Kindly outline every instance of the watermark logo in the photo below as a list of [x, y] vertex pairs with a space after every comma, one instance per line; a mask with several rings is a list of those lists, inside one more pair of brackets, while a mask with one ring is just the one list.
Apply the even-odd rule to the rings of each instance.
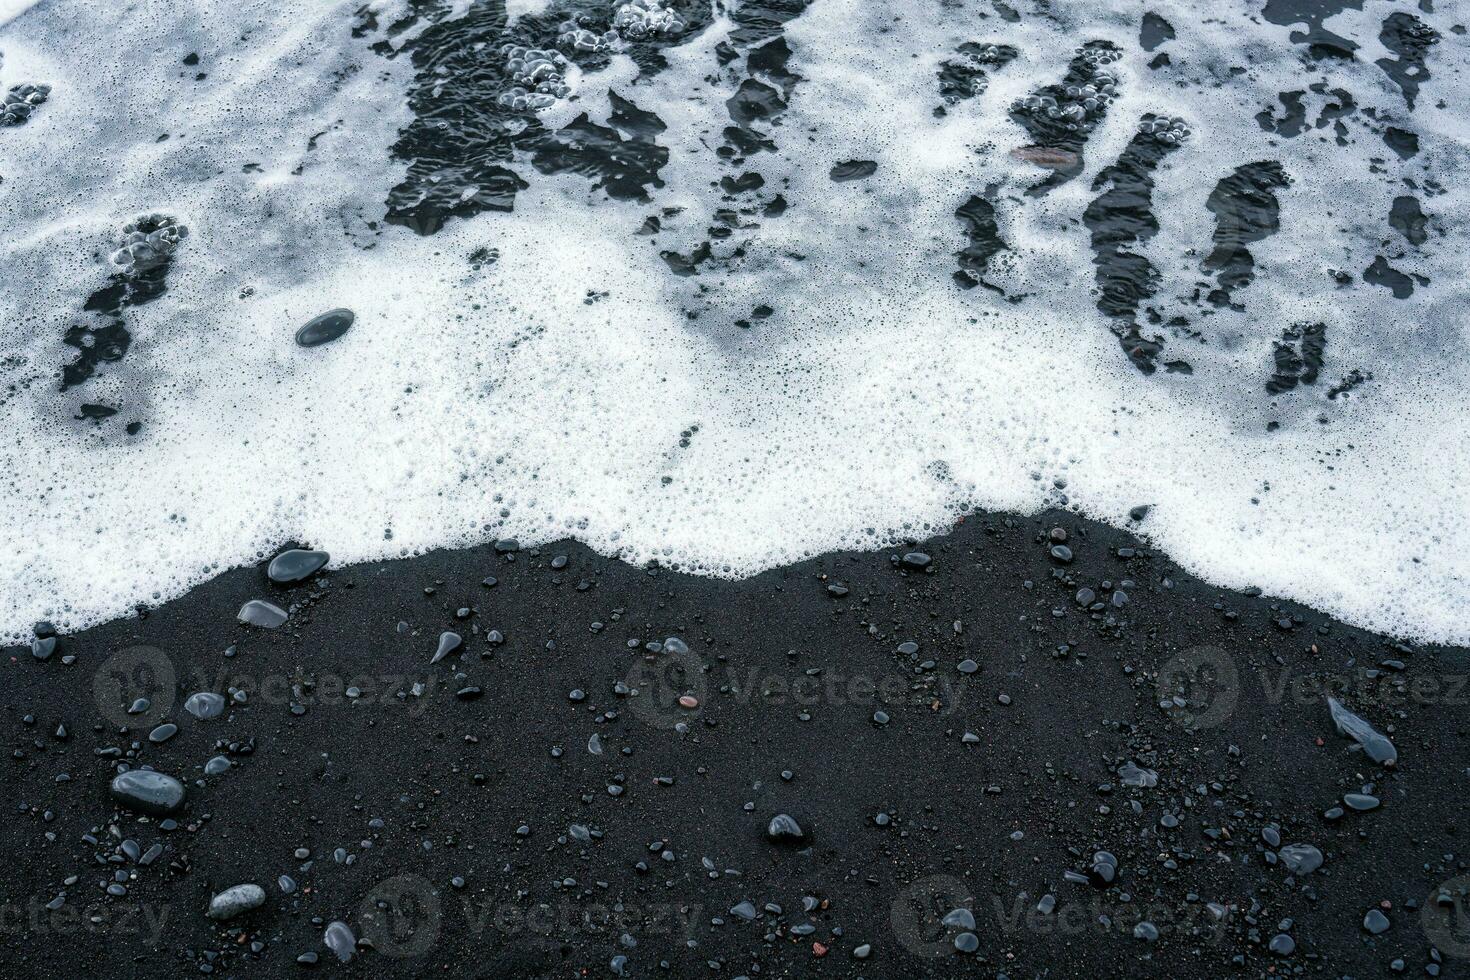
[[1458, 959], [1470, 959], [1470, 875], [1462, 875], [1445, 881], [1430, 892], [1423, 905], [1420, 917], [1422, 929], [1429, 941], [1445, 955]]
[[93, 675], [93, 696], [101, 715], [117, 727], [137, 729], [154, 727], [168, 717], [174, 705], [177, 693], [177, 679], [174, 665], [166, 653], [156, 647], [136, 646], [117, 651], [108, 657]]
[[630, 695], [629, 707], [633, 714], [647, 725], [661, 729], [671, 729], [700, 715], [708, 695], [708, 683], [704, 661], [681, 643], [677, 645], [666, 644], [661, 652], [636, 658], [624, 680]]
[[968, 886], [960, 879], [950, 876], [933, 876], [916, 881], [901, 892], [891, 906], [890, 923], [898, 943], [915, 957], [932, 958], [955, 953], [955, 936], [965, 931], [966, 912], [973, 923], [974, 898]]
[[421, 956], [430, 951], [438, 941], [442, 923], [441, 903], [438, 893], [426, 879], [415, 875], [399, 875], [381, 882], [361, 902], [359, 917], [363, 935], [377, 951], [394, 958], [411, 958]]
[[1236, 706], [1240, 689], [1239, 675], [1233, 659], [1225, 650], [1211, 646], [1197, 646], [1185, 650], [1171, 658], [1161, 667], [1155, 681], [1159, 706], [1178, 724], [1191, 731], [1219, 726], [1230, 717]]
[[165, 904], [93, 903], [84, 908], [70, 903], [43, 903], [39, 897], [31, 897], [23, 903], [11, 902], [0, 903], [0, 936], [21, 937], [32, 941], [86, 935], [96, 937], [141, 938], [150, 946], [159, 946], [171, 912], [171, 906]]

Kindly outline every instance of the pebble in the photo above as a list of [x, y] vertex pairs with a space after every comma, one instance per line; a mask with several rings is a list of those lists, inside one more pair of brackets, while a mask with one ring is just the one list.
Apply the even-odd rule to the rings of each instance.
[[436, 651], [431, 660], [431, 665], [437, 663], [461, 646], [462, 638], [458, 633], [448, 631], [441, 633]]
[[264, 904], [267, 896], [261, 887], [252, 883], [246, 883], [233, 886], [214, 896], [210, 901], [207, 913], [209, 918], [217, 920], [227, 920]]
[[976, 920], [972, 911], [967, 908], [961, 907], [952, 910], [943, 917], [941, 924], [947, 927], [965, 930], [974, 930], [977, 926]]
[[149, 740], [156, 744], [161, 744], [174, 736], [178, 731], [178, 726], [171, 723], [165, 723], [154, 728], [149, 734]]
[[778, 813], [770, 819], [767, 829], [767, 836], [771, 841], [781, 842], [802, 839], [806, 835], [796, 819], [785, 813]]
[[1279, 933], [1270, 940], [1268, 949], [1274, 954], [1280, 956], [1290, 956], [1295, 950], [1296, 944], [1293, 938], [1289, 935], [1285, 933]]
[[290, 549], [279, 554], [270, 562], [267, 571], [268, 579], [277, 584], [294, 584], [305, 580], [325, 566], [330, 559], [327, 552], [296, 549]]
[[187, 712], [198, 720], [211, 720], [222, 715], [226, 706], [226, 700], [222, 695], [212, 692], [199, 692], [190, 695], [184, 702], [184, 707]]
[[1312, 845], [1303, 843], [1293, 843], [1282, 847], [1276, 854], [1291, 873], [1299, 875], [1306, 875], [1321, 867], [1324, 857], [1320, 849]]
[[354, 958], [356, 947], [356, 937], [346, 923], [339, 920], [328, 924], [323, 935], [323, 942], [337, 957], [341, 962], [346, 963]]
[[923, 569], [929, 567], [932, 561], [931, 557], [923, 552], [915, 551], [904, 554], [901, 560], [904, 566], [913, 569]]
[[1373, 935], [1379, 935], [1387, 931], [1390, 927], [1390, 921], [1379, 909], [1371, 909], [1365, 914], [1362, 925], [1363, 929]]
[[1069, 563], [1073, 560], [1073, 554], [1071, 550], [1068, 546], [1061, 544], [1055, 544], [1050, 549], [1050, 553], [1053, 558], [1060, 563], [1064, 564]]
[[352, 311], [344, 308], [338, 308], [317, 316], [301, 327], [295, 335], [296, 344], [304, 348], [311, 348], [329, 343], [342, 337], [354, 323], [355, 315]]
[[278, 627], [285, 623], [288, 617], [286, 612], [277, 606], [265, 600], [252, 600], [242, 605], [237, 618], [241, 623], [262, 628], [273, 629]]
[[968, 658], [959, 663], [957, 670], [964, 674], [973, 674], [978, 670], [979, 666], [975, 660]]
[[1351, 738], [1361, 745], [1366, 754], [1375, 762], [1385, 766], [1391, 766], [1396, 763], [1397, 757], [1396, 749], [1390, 740], [1379, 732], [1368, 722], [1348, 709], [1334, 698], [1329, 696], [1327, 701], [1331, 717], [1339, 733]]
[[175, 812], [183, 805], [185, 794], [184, 786], [176, 778], [151, 770], [131, 770], [115, 776], [110, 785], [111, 796], [124, 807], [133, 811], [153, 816], [166, 816]]

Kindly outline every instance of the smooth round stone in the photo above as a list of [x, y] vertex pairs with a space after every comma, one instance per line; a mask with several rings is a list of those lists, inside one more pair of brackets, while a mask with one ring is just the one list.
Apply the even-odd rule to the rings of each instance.
[[45, 637], [39, 636], [34, 637], [31, 644], [31, 651], [34, 658], [38, 660], [47, 660], [53, 655], [57, 647], [57, 639], [54, 635]]
[[1351, 809], [1357, 811], [1365, 811], [1377, 808], [1380, 804], [1379, 798], [1363, 793], [1346, 793], [1343, 798], [1343, 802]]
[[215, 756], [208, 760], [203, 768], [206, 775], [218, 775], [228, 771], [233, 766], [228, 758], [224, 756]]
[[767, 837], [774, 841], [798, 840], [804, 837], [804, 832], [797, 821], [788, 814], [781, 813], [772, 817], [768, 824]]
[[314, 318], [298, 330], [295, 336], [296, 343], [303, 348], [310, 348], [326, 344], [341, 338], [354, 324], [355, 315], [351, 310], [340, 308], [329, 311]]
[[158, 726], [149, 733], [149, 740], [154, 743], [162, 743], [173, 737], [178, 731], [178, 727], [171, 723], [166, 723]]
[[1296, 944], [1292, 937], [1284, 933], [1279, 933], [1270, 940], [1269, 949], [1271, 953], [1281, 956], [1287, 956], [1294, 952]]
[[868, 958], [871, 954], [872, 948], [870, 944], [863, 944], [856, 947], [853, 951], [854, 958], [861, 960]]
[[1362, 922], [1363, 929], [1373, 935], [1379, 935], [1387, 931], [1390, 927], [1390, 921], [1379, 909], [1370, 909], [1366, 914]]
[[955, 949], [960, 953], [969, 954], [975, 953], [979, 947], [979, 941], [977, 936], [971, 932], [963, 932], [955, 937], [954, 942]]
[[960, 907], [952, 910], [942, 918], [942, 925], [969, 931], [977, 928], [976, 920], [972, 911], [967, 908]]
[[217, 920], [227, 920], [265, 904], [266, 895], [262, 887], [252, 883], [245, 883], [228, 888], [211, 899], [207, 913], [209, 918]]
[[262, 600], [251, 600], [243, 605], [238, 615], [238, 619], [241, 623], [262, 628], [273, 629], [278, 627], [285, 623], [288, 617], [286, 612], [272, 603]]
[[972, 659], [964, 659], [958, 666], [958, 670], [964, 674], [974, 674], [978, 669], [978, 663]]
[[931, 556], [923, 552], [916, 551], [907, 553], [902, 557], [902, 563], [907, 567], [915, 569], [920, 569], [927, 568], [932, 562]]
[[1071, 562], [1073, 558], [1073, 554], [1070, 548], [1065, 545], [1057, 544], [1050, 547], [1050, 553], [1053, 558], [1063, 564]]
[[273, 582], [279, 584], [291, 584], [303, 581], [313, 575], [327, 564], [330, 558], [327, 552], [296, 549], [291, 549], [278, 554], [269, 564], [267, 571], [268, 578]]
[[222, 695], [212, 692], [199, 692], [191, 695], [184, 701], [184, 707], [186, 711], [198, 720], [211, 720], [222, 715], [226, 706], [226, 700]]
[[332, 921], [326, 928], [323, 935], [323, 942], [338, 958], [341, 962], [346, 963], [354, 957], [356, 948], [356, 938], [349, 927], [343, 921]]
[[116, 776], [111, 782], [110, 793], [115, 800], [126, 808], [141, 813], [154, 816], [165, 816], [175, 812], [182, 806], [185, 795], [185, 788], [176, 778], [151, 770], [132, 770]]

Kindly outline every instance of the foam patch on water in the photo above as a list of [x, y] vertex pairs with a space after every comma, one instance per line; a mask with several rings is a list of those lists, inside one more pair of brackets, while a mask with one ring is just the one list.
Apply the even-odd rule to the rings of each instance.
[[[835, 548], [867, 548], [942, 531], [971, 507], [1030, 511], [1062, 502], [1115, 524], [1150, 503], [1144, 533], [1185, 567], [1226, 586], [1254, 585], [1378, 629], [1438, 640], [1470, 642], [1470, 561], [1466, 285], [1458, 267], [1467, 232], [1464, 45], [1439, 44], [1413, 114], [1382, 69], [1377, 27], [1396, 6], [1372, 0], [1327, 22], [1362, 45], [1359, 62], [1306, 67], [1288, 28], [1229, 13], [1204, 20], [1184, 2], [1151, 5], [1176, 28], [1169, 67], [1149, 69], [1135, 6], [1056, 2], [1013, 23], [942, 5], [819, 0], [785, 29], [799, 83], [774, 134], [779, 149], [745, 161], [791, 208], [721, 243], [698, 277], [676, 278], [658, 253], [698, 247], [722, 199], [716, 146], [740, 66], [720, 71], [714, 50], [731, 29], [724, 18], [664, 51], [669, 68], [638, 82], [627, 58], [578, 79], [574, 105], [606, 121], [609, 86], [668, 124], [656, 140], [671, 151], [651, 203], [611, 200], [575, 173], [540, 174], [523, 159], [514, 211], [451, 221], [432, 237], [381, 224], [386, 196], [407, 169], [389, 151], [408, 119], [409, 58], [383, 59], [351, 32], [361, 0], [293, 6], [237, 1], [125, 10], [36, 8], [0, 34], [5, 82], [50, 82], [52, 97], [24, 127], [0, 133], [8, 168], [1, 188], [0, 399], [0, 637], [15, 641], [42, 617], [73, 630], [169, 597], [292, 540], [328, 550], [337, 564], [514, 536], [527, 543], [572, 535], [611, 555], [736, 577]], [[1189, 326], [1147, 325], [1194, 373], [1140, 375], [1095, 306], [1093, 253], [1082, 221], [1097, 173], [1117, 159], [1147, 112], [1185, 119], [1192, 135], [1153, 175], [1158, 234], [1139, 246], [1161, 275], [1151, 306]], [[88, 293], [106, 284], [121, 228], [152, 211], [187, 225], [161, 296], [124, 314], [134, 340], [125, 357], [76, 390], [59, 391], [60, 368], [77, 352], [61, 342]], [[1117, 98], [1086, 145], [1084, 172], [1042, 198], [1024, 195], [1046, 172], [1008, 152], [1029, 142], [1007, 108], [1063, 75], [1073, 48], [1095, 38], [1119, 46]], [[1204, 205], [1217, 180], [1252, 160], [1279, 160], [1294, 180], [1281, 193], [1281, 231], [1252, 246], [1256, 280], [1233, 296], [1243, 310], [1201, 306], [1215, 216]], [[1326, 127], [1287, 140], [1258, 126], [1255, 114], [1321, 75], [1357, 102], [1346, 147]], [[1020, 52], [980, 93], [937, 117], [939, 65], [966, 41], [1009, 43]], [[1394, 237], [1387, 215], [1410, 186], [1431, 216], [1428, 242], [1392, 246], [1393, 268], [1428, 278], [1405, 301], [1357, 280]], [[987, 272], [1000, 291], [958, 289], [952, 275], [966, 239], [955, 208], [988, 192], [1005, 249]], [[1315, 386], [1269, 395], [1274, 342], [1298, 322], [1327, 323], [1323, 376]], [[291, 340], [301, 324], [334, 307], [351, 307], [357, 321], [343, 339], [308, 351]], [[1419, 133], [1421, 154], [1400, 162], [1377, 135], [1386, 120]], [[828, 170], [842, 160], [875, 161], [871, 178], [834, 184]], [[119, 409], [102, 423], [76, 419], [83, 401]], [[1373, 380], [1334, 398], [1329, 387], [1355, 369]], [[763, 303], [774, 311], [745, 330], [733, 325]], [[660, 235], [633, 234], [667, 207]], [[1420, 14], [1449, 39], [1448, 16]]]

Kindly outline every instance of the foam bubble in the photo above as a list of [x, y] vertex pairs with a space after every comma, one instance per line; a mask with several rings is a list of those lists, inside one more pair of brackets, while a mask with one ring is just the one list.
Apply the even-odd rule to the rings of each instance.
[[[1185, 567], [1228, 586], [1253, 584], [1377, 629], [1467, 643], [1470, 556], [1466, 286], [1458, 271], [1470, 210], [1455, 175], [1463, 171], [1464, 52], [1440, 43], [1412, 114], [1393, 80], [1369, 60], [1305, 68], [1288, 28], [1223, 11], [1203, 20], [1183, 0], [1153, 5], [1176, 29], [1174, 66], [1149, 69], [1135, 13], [1078, 1], [1009, 22], [952, 9], [820, 0], [784, 26], [794, 81], [768, 150], [741, 163], [791, 203], [779, 218], [725, 198], [715, 147], [746, 65], [717, 60], [733, 24], [724, 18], [662, 50], [669, 67], [630, 86], [627, 58], [581, 78], [571, 98], [596, 124], [618, 110], [608, 86], [668, 126], [651, 137], [670, 152], [651, 202], [610, 198], [573, 170], [544, 174], [522, 158], [514, 211], [452, 220], [431, 237], [382, 221], [387, 197], [408, 169], [389, 150], [410, 119], [411, 58], [383, 58], [350, 31], [361, 0], [294, 6], [237, 1], [90, 10], [84, 19], [41, 5], [6, 30], [6, 77], [53, 85], [46, 111], [0, 136], [15, 163], [0, 188], [7, 290], [0, 297], [0, 487], [2, 636], [13, 641], [43, 617], [72, 630], [162, 599], [294, 539], [331, 552], [337, 564], [513, 536], [529, 543], [572, 534], [604, 552], [719, 575], [742, 575], [823, 551], [940, 532], [969, 507], [1031, 511], [1060, 501], [1114, 523], [1150, 503], [1146, 534]], [[1148, 326], [1194, 373], [1139, 375], [1095, 307], [1093, 253], [1082, 221], [1096, 175], [1119, 158], [1148, 114], [1189, 137], [1151, 174], [1158, 233], [1137, 246], [1160, 275]], [[85, 321], [84, 296], [107, 283], [118, 228], [156, 211], [192, 231], [172, 257], [167, 294], [123, 314], [134, 339], [126, 357], [73, 391], [59, 392], [67, 329]], [[1024, 195], [1041, 172], [1009, 152], [1032, 141], [1007, 110], [1065, 75], [1072, 51], [1088, 40], [1116, 46], [1110, 106], [1089, 136], [1082, 173], [1041, 198]], [[1281, 231], [1251, 245], [1255, 278], [1219, 309], [1202, 302], [1215, 222], [1206, 199], [1239, 165], [1275, 159], [1294, 180], [1280, 190]], [[1431, 237], [1388, 255], [1394, 267], [1429, 279], [1406, 300], [1332, 275], [1367, 270], [1391, 234], [1389, 211], [1410, 180], [1424, 189]], [[1308, 130], [1291, 140], [1262, 128], [1254, 116], [1303, 84], [1305, 70], [1353, 94], [1347, 146], [1314, 128], [1321, 92], [1308, 96]], [[1010, 45], [1018, 56], [939, 117], [941, 65], [964, 43]], [[955, 212], [983, 193], [1002, 249], [983, 269], [994, 290], [961, 290], [952, 276], [971, 231]], [[1268, 393], [1286, 328], [1325, 324], [1319, 382]], [[337, 306], [357, 314], [352, 331], [328, 346], [302, 349], [292, 339], [300, 325]], [[1392, 4], [1370, 0], [1327, 24], [1370, 48]], [[1385, 162], [1379, 129], [1389, 120], [1420, 134], [1419, 157]], [[711, 255], [696, 277], [673, 277], [660, 252], [690, 253], [705, 242]], [[875, 162], [871, 177], [835, 185], [829, 170], [846, 159]], [[115, 418], [75, 423], [79, 401], [116, 406]], [[1357, 370], [1373, 378], [1332, 399], [1328, 387]], [[711, 241], [711, 217], [732, 210], [732, 235]], [[658, 235], [634, 234], [658, 214]]]

